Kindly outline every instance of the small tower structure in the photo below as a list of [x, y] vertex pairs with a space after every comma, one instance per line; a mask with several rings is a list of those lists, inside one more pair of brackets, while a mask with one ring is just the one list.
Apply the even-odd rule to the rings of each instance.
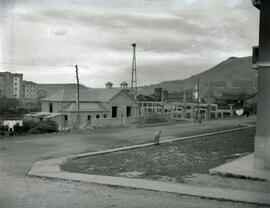
[[128, 87], [128, 83], [124, 81], [120, 83], [120, 88], [125, 89], [129, 88]]
[[113, 83], [109, 81], [105, 84], [105, 85], [107, 89], [109, 89], [113, 87]]
[[133, 51], [132, 67], [132, 73], [131, 88], [131, 93], [135, 98], [137, 94], [137, 74], [136, 69], [137, 71], [136, 66], [136, 43], [132, 43]]

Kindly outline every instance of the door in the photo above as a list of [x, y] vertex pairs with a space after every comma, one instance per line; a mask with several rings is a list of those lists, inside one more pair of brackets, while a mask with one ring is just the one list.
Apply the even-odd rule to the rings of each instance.
[[112, 106], [112, 118], [116, 118], [117, 116], [117, 106]]
[[127, 106], [126, 111], [126, 117], [131, 117], [131, 106]]

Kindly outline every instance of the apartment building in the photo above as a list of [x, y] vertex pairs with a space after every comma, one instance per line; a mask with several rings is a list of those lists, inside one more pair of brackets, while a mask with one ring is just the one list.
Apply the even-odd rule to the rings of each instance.
[[37, 91], [38, 85], [35, 83], [31, 81], [23, 81], [23, 89], [24, 99], [36, 99], [37, 97]]
[[3, 97], [4, 95], [4, 75], [3, 77], [0, 73], [0, 97]]
[[4, 96], [8, 98], [16, 98], [18, 99], [23, 98], [23, 74], [13, 73], [15, 74], [8, 72], [0, 72], [0, 77], [1, 75], [0, 82], [0, 89], [2, 92], [2, 96]]

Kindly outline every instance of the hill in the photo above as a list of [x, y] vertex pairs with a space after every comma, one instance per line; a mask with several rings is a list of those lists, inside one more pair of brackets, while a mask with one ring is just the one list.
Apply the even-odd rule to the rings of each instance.
[[[46, 92], [46, 96], [48, 96], [61, 90], [66, 89], [76, 89], [76, 84], [72, 83], [68, 83], [66, 84], [38, 84], [38, 88], [37, 91], [42, 91]], [[80, 85], [80, 89], [89, 89], [86, 86], [82, 85]]]
[[257, 71], [252, 68], [251, 57], [247, 57], [239, 58], [235, 57], [231, 57], [226, 60], [211, 68], [199, 74], [192, 76], [189, 78], [181, 80], [165, 81], [160, 83], [148, 86], [144, 86], [139, 88], [139, 94], [149, 95], [154, 93], [154, 88], [162, 88], [169, 91], [169, 92], [178, 91], [180, 92], [184, 90], [184, 88], [189, 89], [194, 89], [197, 84], [197, 80], [199, 76], [200, 81], [200, 85], [202, 92], [205, 92], [209, 83], [211, 88], [220, 91], [224, 91], [233, 93], [237, 93], [250, 92], [254, 86], [254, 82], [256, 79]]

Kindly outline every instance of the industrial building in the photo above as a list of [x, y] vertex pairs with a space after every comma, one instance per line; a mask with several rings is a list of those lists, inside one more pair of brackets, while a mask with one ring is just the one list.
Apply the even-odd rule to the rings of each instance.
[[56, 113], [57, 117], [62, 116], [62, 123], [58, 123], [61, 127], [62, 125], [70, 127], [76, 125], [78, 113], [80, 116], [80, 125], [99, 126], [104, 126], [121, 125], [124, 121], [127, 122], [136, 121], [139, 115], [139, 109], [138, 105], [136, 101], [125, 89], [119, 88], [106, 88], [98, 89], [88, 89], [80, 90], [80, 98], [79, 105], [80, 111], [78, 111], [76, 96], [76, 89], [62, 90], [41, 100], [41, 108], [42, 112]]

